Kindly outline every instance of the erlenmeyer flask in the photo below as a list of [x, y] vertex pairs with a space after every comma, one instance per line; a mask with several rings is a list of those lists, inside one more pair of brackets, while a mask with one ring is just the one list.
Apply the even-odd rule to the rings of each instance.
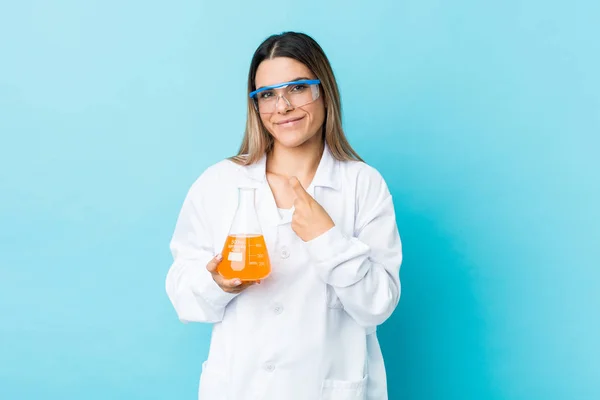
[[255, 207], [255, 189], [246, 187], [238, 188], [238, 206], [226, 241], [222, 253], [223, 258], [218, 267], [218, 272], [226, 279], [238, 278], [243, 281], [254, 281], [263, 279], [269, 275], [271, 270], [269, 257]]

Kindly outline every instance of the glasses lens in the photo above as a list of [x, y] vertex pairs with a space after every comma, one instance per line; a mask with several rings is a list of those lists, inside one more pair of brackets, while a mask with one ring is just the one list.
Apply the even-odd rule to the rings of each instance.
[[265, 90], [255, 95], [255, 102], [260, 113], [272, 113], [276, 111], [278, 104], [282, 104], [294, 108], [298, 108], [313, 102], [319, 98], [319, 88], [318, 84], [311, 84], [299, 83], [297, 84], [291, 84], [285, 87], [278, 89]]

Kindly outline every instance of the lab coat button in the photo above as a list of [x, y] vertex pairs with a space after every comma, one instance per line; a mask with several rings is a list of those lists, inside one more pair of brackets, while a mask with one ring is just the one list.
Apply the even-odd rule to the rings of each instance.
[[276, 369], [275, 368], [274, 364], [270, 363], [266, 363], [264, 367], [267, 372], [272, 372]]
[[287, 259], [290, 255], [290, 252], [288, 248], [284, 246], [281, 251], [281, 256], [283, 259]]
[[274, 307], [274, 310], [275, 314], [281, 314], [283, 311], [283, 306], [282, 306], [278, 304]]

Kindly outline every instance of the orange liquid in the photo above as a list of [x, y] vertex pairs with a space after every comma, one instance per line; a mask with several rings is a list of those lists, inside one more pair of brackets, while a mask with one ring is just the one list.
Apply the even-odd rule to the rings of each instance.
[[270, 263], [264, 238], [262, 235], [231, 235], [227, 237], [222, 253], [223, 258], [218, 267], [218, 271], [224, 278], [229, 279], [238, 278], [244, 281], [254, 281], [262, 279], [268, 276], [271, 270]]

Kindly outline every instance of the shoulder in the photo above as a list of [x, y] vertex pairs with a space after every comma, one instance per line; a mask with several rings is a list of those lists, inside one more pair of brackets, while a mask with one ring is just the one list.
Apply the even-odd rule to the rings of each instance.
[[193, 202], [200, 202], [204, 203], [209, 199], [215, 199], [219, 197], [219, 193], [225, 191], [227, 185], [233, 185], [237, 182], [238, 177], [245, 167], [236, 163], [229, 159], [223, 159], [205, 168], [194, 180], [188, 190], [187, 197]]
[[340, 168], [343, 172], [345, 178], [356, 185], [358, 190], [380, 191], [387, 192], [388, 190], [386, 181], [381, 173], [377, 168], [362, 161], [338, 161], [340, 164]]
[[342, 161], [340, 170], [344, 171], [344, 181], [348, 185], [344, 191], [347, 196], [351, 196], [354, 200], [356, 221], [358, 227], [363, 225], [365, 221], [370, 220], [373, 216], [393, 209], [392, 195], [382, 174], [377, 168], [362, 161]]
[[205, 168], [192, 184], [192, 190], [205, 189], [216, 187], [230, 181], [246, 168], [242, 165], [236, 163], [229, 159], [224, 159]]

